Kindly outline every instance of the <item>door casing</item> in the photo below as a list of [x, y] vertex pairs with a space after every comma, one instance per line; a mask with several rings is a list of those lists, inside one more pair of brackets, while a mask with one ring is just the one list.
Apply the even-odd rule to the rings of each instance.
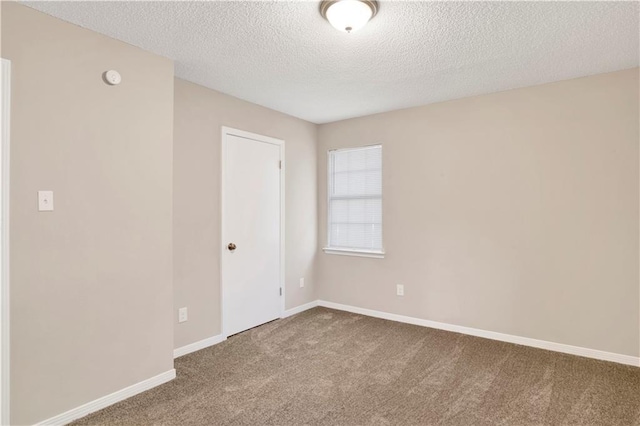
[[10, 175], [9, 171], [10, 161], [10, 103], [11, 61], [1, 58], [0, 84], [1, 88], [0, 130], [1, 134], [0, 155], [0, 174], [1, 178], [0, 213], [1, 217], [0, 226], [0, 318], [1, 325], [0, 334], [0, 421], [1, 425], [10, 424], [10, 322], [9, 251], [9, 181]]
[[283, 315], [285, 310], [285, 300], [286, 296], [285, 281], [285, 141], [280, 139], [261, 135], [224, 126], [223, 125], [221, 139], [220, 182], [221, 187], [220, 194], [220, 215], [221, 219], [220, 240], [220, 278], [221, 322], [221, 333], [224, 338], [229, 337], [225, 325], [225, 312], [226, 314], [224, 273], [225, 263], [225, 254], [227, 238], [225, 231], [225, 216], [224, 212], [225, 202], [225, 161], [226, 147], [229, 142], [228, 136], [231, 135], [279, 146], [280, 150], [280, 257], [280, 287], [282, 292], [280, 300], [280, 319]]

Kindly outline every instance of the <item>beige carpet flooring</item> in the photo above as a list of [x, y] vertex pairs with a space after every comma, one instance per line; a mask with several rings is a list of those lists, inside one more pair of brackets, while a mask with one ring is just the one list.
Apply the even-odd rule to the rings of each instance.
[[176, 360], [177, 379], [77, 421], [77, 425], [423, 425], [640, 425], [640, 368], [593, 360], [458, 334], [383, 320], [322, 308], [316, 308], [283, 320], [278, 320], [235, 336], [222, 343]]

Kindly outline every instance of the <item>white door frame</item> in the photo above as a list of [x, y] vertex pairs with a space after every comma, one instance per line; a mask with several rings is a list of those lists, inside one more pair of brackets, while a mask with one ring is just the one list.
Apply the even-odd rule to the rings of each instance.
[[220, 255], [220, 289], [221, 311], [221, 333], [224, 338], [228, 337], [225, 321], [225, 283], [223, 277], [223, 273], [225, 266], [225, 254], [226, 246], [228, 242], [225, 233], [225, 217], [224, 213], [225, 197], [225, 161], [226, 147], [229, 140], [228, 136], [235, 136], [279, 146], [280, 150], [280, 258], [280, 285], [281, 291], [280, 318], [283, 317], [285, 309], [285, 160], [285, 141], [283, 140], [248, 132], [224, 126], [222, 126], [220, 171], [221, 170], [220, 180], [221, 184], [220, 201], [221, 226]]
[[0, 57], [1, 65], [0, 79], [1, 93], [0, 120], [1, 141], [0, 146], [0, 169], [1, 180], [0, 213], [1, 217], [0, 224], [0, 318], [1, 324], [0, 333], [1, 337], [0, 364], [0, 424], [5, 425], [10, 424], [10, 351], [9, 276], [9, 181], [10, 175], [9, 171], [10, 147], [9, 137], [10, 133], [10, 100], [11, 62]]

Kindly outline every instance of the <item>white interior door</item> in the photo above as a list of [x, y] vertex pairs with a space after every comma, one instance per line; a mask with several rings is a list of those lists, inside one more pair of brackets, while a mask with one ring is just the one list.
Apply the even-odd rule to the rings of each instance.
[[229, 336], [281, 317], [282, 289], [281, 285], [282, 271], [282, 181], [281, 164], [283, 141], [231, 129], [223, 128], [222, 142], [223, 146], [222, 207], [222, 265], [223, 335]]

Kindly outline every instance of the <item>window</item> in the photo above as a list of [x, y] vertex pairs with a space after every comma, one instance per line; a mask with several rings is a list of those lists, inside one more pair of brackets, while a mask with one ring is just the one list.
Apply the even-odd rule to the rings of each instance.
[[334, 150], [329, 151], [328, 166], [328, 246], [324, 252], [335, 254], [347, 254], [377, 257], [383, 257], [382, 230], [382, 145], [376, 145], [359, 148]]

